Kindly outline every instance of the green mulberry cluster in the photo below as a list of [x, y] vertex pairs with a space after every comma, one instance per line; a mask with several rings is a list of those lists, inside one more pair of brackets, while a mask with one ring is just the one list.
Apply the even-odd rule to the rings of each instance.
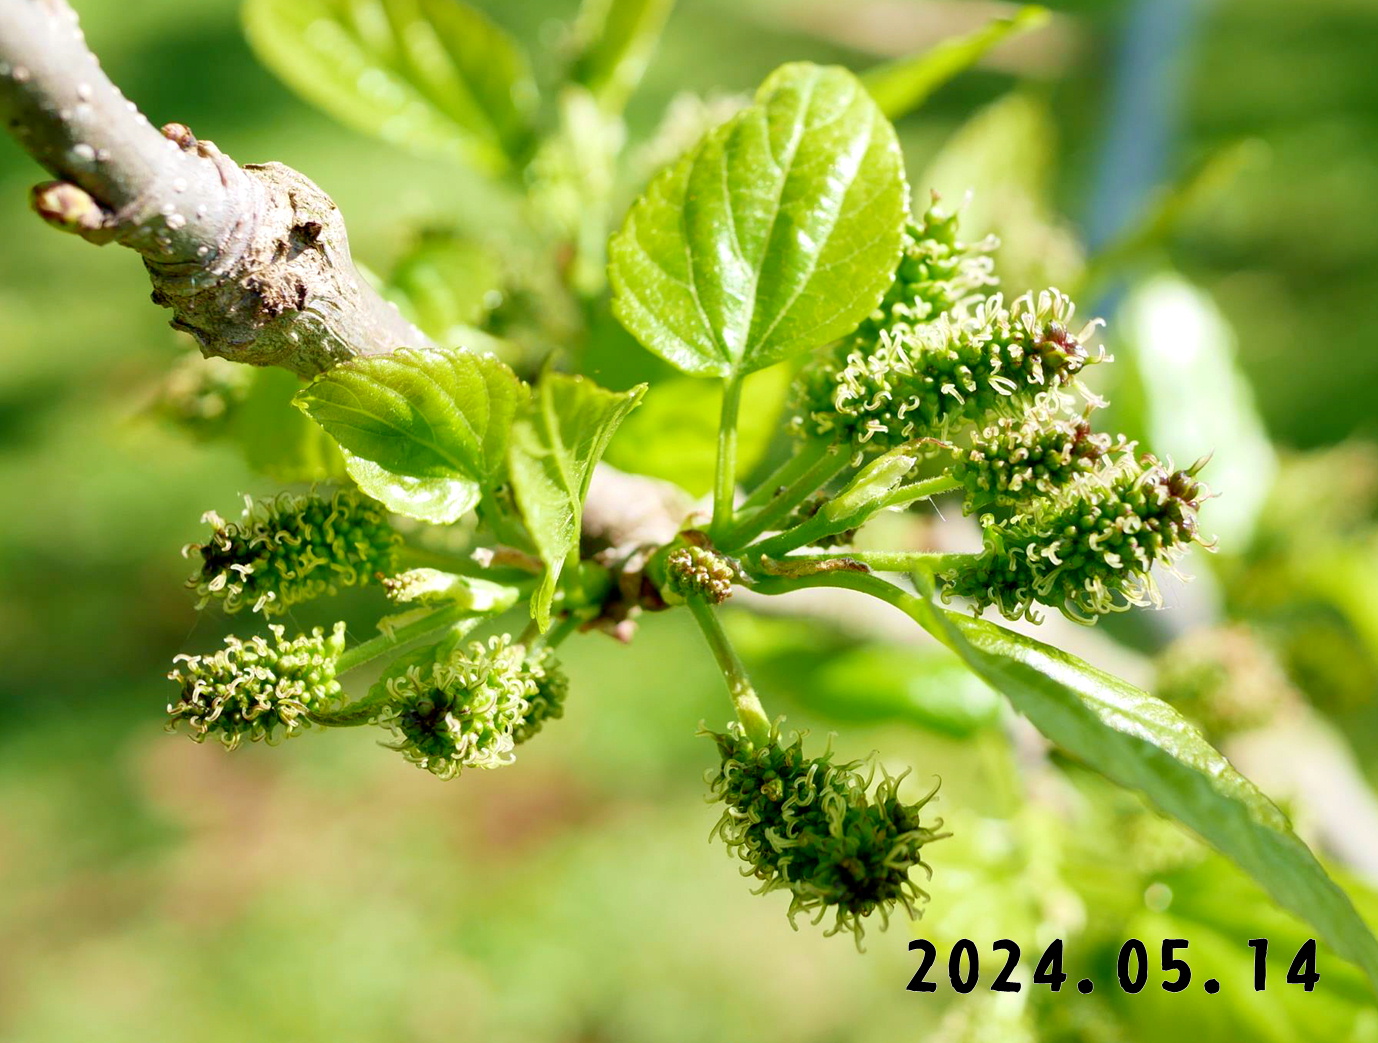
[[992, 236], [971, 245], [958, 239], [958, 212], [947, 213], [940, 208], [936, 192], [931, 205], [919, 222], [906, 227], [900, 263], [896, 270], [894, 282], [875, 312], [859, 327], [853, 338], [854, 343], [878, 343], [881, 332], [899, 323], [920, 324], [975, 303], [986, 289], [996, 284], [992, 254], [999, 244]]
[[727, 806], [714, 831], [749, 868], [743, 871], [763, 881], [761, 892], [785, 889], [791, 893], [790, 921], [802, 912], [818, 922], [831, 911], [836, 919], [828, 934], [851, 930], [860, 943], [865, 918], [878, 911], [885, 923], [895, 905], [902, 905], [911, 918], [919, 916], [919, 904], [928, 898], [909, 875], [914, 868], [929, 869], [922, 859], [922, 847], [939, 838], [940, 821], [926, 827], [918, 815], [932, 794], [915, 804], [905, 804], [896, 797], [900, 780], [886, 776], [872, 789], [859, 763], [833, 764], [830, 755], [807, 757], [801, 735], [784, 744], [777, 726], [764, 747], [753, 744], [735, 723], [724, 733], [714, 733], [722, 763], [707, 775], [714, 797]]
[[428, 662], [414, 663], [385, 682], [386, 697], [376, 719], [395, 734], [394, 749], [400, 750], [410, 762], [445, 779], [456, 777], [464, 768], [495, 768], [512, 762], [514, 747], [534, 735], [546, 721], [561, 716], [568, 681], [548, 651], [529, 657], [525, 648], [504, 635], [474, 642]]
[[270, 742], [293, 736], [306, 726], [308, 712], [331, 709], [340, 699], [340, 686], [335, 679], [335, 662], [345, 647], [344, 624], [338, 623], [328, 637], [318, 627], [309, 634], [287, 640], [282, 625], [269, 626], [271, 637], [256, 636], [244, 642], [233, 636], [225, 638], [225, 648], [210, 655], [176, 656], [177, 667], [167, 676], [181, 685], [180, 699], [168, 705], [169, 731], [184, 723], [195, 742], [212, 736], [232, 750], [245, 740]]
[[1201, 542], [1196, 515], [1205, 490], [1194, 476], [1196, 468], [1172, 471], [1148, 455], [1139, 461], [1127, 456], [1099, 474], [1077, 480], [1025, 513], [984, 528], [984, 552], [940, 576], [945, 596], [970, 597], [980, 611], [993, 604], [1006, 618], [1032, 617], [1034, 605], [1053, 606], [1077, 621], [1092, 622], [1100, 614], [1161, 602], [1150, 570], [1156, 565], [1170, 565], [1192, 542]]
[[852, 445], [856, 451], [885, 451], [918, 439], [944, 437], [957, 426], [1001, 416], [1018, 417], [1032, 407], [1058, 405], [1067, 397], [1062, 392], [1086, 365], [1100, 360], [1104, 354], [1092, 354], [1084, 343], [1099, 324], [1092, 321], [1073, 334], [1071, 326], [1075, 308], [1068, 296], [1051, 289], [1019, 297], [1007, 307], [998, 293], [977, 306], [970, 316], [947, 314], [921, 325], [899, 323], [881, 332], [878, 344], [853, 347], [845, 356], [822, 360], [806, 372], [799, 387], [795, 428], [804, 434]]
[[568, 680], [553, 651], [547, 648], [526, 656], [523, 668], [534, 683], [535, 691], [527, 696], [528, 708], [514, 730], [514, 742], [519, 745], [527, 741], [541, 730], [546, 721], [562, 718], [569, 685]]
[[209, 542], [185, 546], [184, 556], [200, 555], [201, 567], [187, 582], [200, 596], [199, 607], [216, 598], [229, 613], [247, 606], [266, 615], [281, 614], [293, 605], [335, 593], [339, 587], [361, 585], [394, 570], [396, 549], [400, 539], [389, 523], [386, 513], [376, 502], [354, 491], [341, 489], [330, 496], [282, 494], [265, 502], [246, 499], [246, 508], [239, 522], [228, 522], [212, 511], [202, 518], [214, 527]]
[[714, 604], [721, 603], [731, 596], [736, 571], [726, 558], [704, 547], [690, 545], [674, 548], [665, 559], [665, 593], [668, 599], [682, 601], [696, 596]]
[[961, 452], [952, 474], [964, 486], [966, 513], [992, 508], [1017, 508], [1037, 498], [1051, 496], [1080, 477], [1093, 474], [1134, 448], [1121, 436], [1113, 440], [1109, 434], [1093, 432], [1088, 419], [1067, 417], [1035, 408], [1022, 419], [1001, 417], [974, 437], [971, 447]]

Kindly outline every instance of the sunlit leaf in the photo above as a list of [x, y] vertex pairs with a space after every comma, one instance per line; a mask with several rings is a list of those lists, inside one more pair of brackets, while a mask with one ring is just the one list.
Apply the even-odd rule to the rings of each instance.
[[539, 382], [528, 408], [518, 418], [512, 430], [510, 453], [511, 480], [522, 518], [546, 566], [545, 575], [532, 600], [533, 616], [542, 628], [548, 625], [552, 599], [565, 561], [578, 548], [583, 505], [594, 469], [620, 423], [639, 401], [645, 389], [644, 384], [626, 392], [611, 392], [583, 377], [549, 373]]
[[244, 17], [248, 37], [260, 59], [299, 94], [349, 126], [414, 150], [451, 157], [486, 171], [500, 171], [525, 154], [530, 142], [535, 87], [525, 55], [516, 41], [478, 11], [457, 0], [245, 0]]
[[980, 678], [1005, 695], [1050, 741], [1115, 782], [1146, 797], [1157, 809], [1190, 827], [1262, 884], [1279, 904], [1308, 922], [1337, 953], [1361, 966], [1378, 987], [1378, 944], [1351, 902], [1294, 832], [1282, 812], [1203, 738], [1198, 731], [1167, 704], [1065, 652], [983, 620], [946, 610], [920, 598], [906, 598], [901, 607], [954, 650]]
[[395, 474], [376, 463], [342, 451], [346, 473], [365, 494], [377, 500], [394, 513], [437, 524], [448, 524], [458, 520], [477, 506], [482, 493], [478, 483], [466, 478], [418, 477]]
[[328, 432], [350, 456], [349, 472], [364, 490], [397, 511], [430, 520], [453, 520], [476, 504], [484, 491], [501, 481], [509, 433], [524, 393], [520, 380], [498, 359], [453, 348], [426, 351], [400, 350], [384, 356], [357, 358], [329, 370], [296, 395], [297, 405]]
[[644, 346], [688, 374], [734, 378], [847, 334], [875, 307], [890, 284], [898, 258], [908, 198], [899, 148], [892, 128], [856, 78], [843, 69], [799, 63], [780, 67], [761, 87], [755, 103], [709, 135], [701, 145], [655, 178], [612, 242], [610, 252], [615, 314]]

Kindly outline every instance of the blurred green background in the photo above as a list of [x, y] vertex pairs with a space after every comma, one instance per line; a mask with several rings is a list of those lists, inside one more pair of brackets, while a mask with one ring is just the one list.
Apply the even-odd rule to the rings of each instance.
[[[1070, 958], [1113, 976], [1114, 940], [1184, 932], [1226, 984], [1222, 998], [1061, 996], [1033, 1004], [911, 996], [907, 924], [870, 937], [867, 953], [785, 922], [781, 895], [758, 899], [708, 832], [717, 814], [701, 801], [714, 750], [694, 729], [725, 717], [720, 681], [695, 635], [676, 614], [648, 619], [629, 648], [595, 635], [569, 645], [570, 709], [514, 768], [444, 785], [354, 734], [226, 754], [160, 733], [171, 656], [218, 643], [221, 623], [196, 616], [177, 549], [200, 533], [199, 514], [274, 489], [230, 447], [194, 444], [146, 415], [155, 386], [186, 346], [166, 325], [134, 257], [46, 231], [24, 206], [39, 170], [7, 140], [0, 140], [0, 961], [0, 1039], [8, 1041], [585, 1041], [1152, 1040], [1174, 1038], [1188, 1018], [1202, 1040], [1378, 1039], [1378, 1019], [1352, 974], [1331, 959], [1320, 994], [1247, 994], [1247, 936], [1305, 937], [1228, 869], [1071, 766], [1052, 801], [1015, 799], [1017, 768], [982, 692], [885, 647], [817, 681], [817, 633], [805, 623], [736, 621], [742, 643], [795, 722], [822, 734], [848, 720], [838, 746], [944, 777], [941, 809], [957, 836], [934, 851], [933, 900], [922, 929], [933, 938], [1068, 937]], [[1371, 833], [1378, 615], [1369, 605], [1378, 563], [1373, 521], [1378, 475], [1371, 404], [1378, 395], [1378, 6], [1368, 0], [1224, 0], [1157, 6], [1189, 27], [1171, 53], [1158, 114], [1168, 121], [1152, 180], [1177, 184], [1222, 148], [1237, 158], [1224, 187], [1182, 201], [1166, 234], [1148, 235], [1097, 285], [1127, 377], [1111, 390], [1124, 425], [1152, 442], [1217, 447], [1222, 554], [1188, 563], [1198, 580], [1163, 619], [1120, 621], [1083, 650], [1092, 660], [1153, 680], [1152, 658], [1171, 642], [1227, 619], [1263, 648], [1319, 738], [1281, 756], [1347, 764], [1353, 777], [1294, 795], [1286, 771], [1274, 783], [1322, 850], [1359, 877], [1374, 874]], [[1005, 231], [1013, 271], [1080, 281], [1083, 239], [1112, 241], [1153, 204], [1107, 180], [1109, 141], [1138, 132], [1111, 103], [1125, 76], [1130, 22], [1155, 4], [1055, 1], [1052, 26], [1008, 44], [901, 123], [916, 190], [978, 188], [970, 217]], [[180, 120], [242, 162], [278, 160], [307, 171], [344, 209], [357, 259], [385, 271], [421, 225], [441, 220], [482, 228], [485, 194], [476, 179], [348, 132], [299, 101], [258, 64], [242, 38], [234, 0], [79, 0], [88, 39], [113, 77], [156, 123]], [[632, 141], [645, 140], [676, 93], [745, 92], [784, 59], [840, 61], [861, 69], [1008, 10], [979, 0], [682, 0], [629, 118]], [[547, 41], [573, 0], [478, 3], [525, 41]], [[902, 660], [927, 687], [912, 713], [848, 711], [847, 703], [890, 685]], [[933, 710], [933, 688], [959, 693], [966, 724]], [[1190, 332], [1207, 346], [1185, 359], [1152, 345]], [[1333, 799], [1340, 822], [1306, 809]]]

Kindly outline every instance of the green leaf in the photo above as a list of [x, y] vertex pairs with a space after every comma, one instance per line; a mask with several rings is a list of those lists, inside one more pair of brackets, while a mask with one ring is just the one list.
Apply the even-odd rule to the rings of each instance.
[[[365, 491], [405, 514], [420, 510], [419, 517], [450, 515], [460, 502], [472, 507], [483, 491], [501, 482], [508, 437], [522, 397], [522, 383], [508, 367], [493, 356], [473, 354], [457, 349], [440, 349], [428, 351], [400, 350], [387, 355], [354, 359], [329, 370], [296, 395], [295, 403], [318, 423], [355, 459], [349, 470]], [[437, 482], [393, 482], [396, 477], [441, 480]], [[362, 466], [359, 460], [377, 465], [376, 469]]]
[[[607, 452], [608, 462], [622, 469], [674, 482], [695, 497], [712, 491], [715, 474], [721, 391], [717, 385], [689, 378], [676, 377], [652, 384], [640, 408], [622, 425]], [[743, 390], [744, 407], [738, 421], [738, 473], [748, 473], [761, 461], [782, 424], [781, 413], [792, 379], [788, 366], [749, 375]]]
[[847, 334], [874, 309], [890, 285], [898, 261], [908, 193], [894, 131], [856, 78], [844, 69], [800, 63], [783, 66], [764, 82], [753, 105], [713, 132], [697, 148], [654, 178], [610, 246], [614, 314], [645, 347], [685, 372], [697, 376], [738, 377]]
[[569, 78], [588, 88], [598, 99], [605, 111], [620, 112], [644, 75], [669, 14], [674, 5], [674, 0], [585, 0], [575, 29], [580, 48]]
[[392, 512], [435, 524], [449, 524], [458, 520], [477, 506], [482, 495], [479, 484], [467, 478], [417, 477], [396, 474], [373, 462], [340, 450], [344, 457], [345, 470], [362, 492], [380, 502]]
[[246, 0], [243, 14], [248, 37], [260, 59], [294, 90], [345, 124], [395, 144], [430, 154], [439, 154], [489, 172], [500, 172], [522, 157], [530, 144], [535, 87], [525, 54], [514, 40], [479, 12], [457, 0]]
[[1050, 19], [1050, 11], [1038, 6], [1025, 6], [1011, 17], [995, 19], [973, 32], [946, 40], [924, 52], [867, 70], [861, 79], [884, 114], [892, 120], [917, 109], [934, 91], [959, 74], [974, 65], [992, 48], [1007, 38], [1046, 25]]
[[918, 598], [900, 606], [958, 654], [976, 674], [1003, 694], [1052, 742], [1113, 781], [1146, 797], [1157, 809], [1187, 825], [1262, 884], [1278, 903], [1308, 922], [1337, 953], [1362, 967], [1378, 989], [1378, 944], [1350, 900], [1293, 831], [1283, 813], [1169, 705], [1063, 651], [985, 621], [949, 611]]
[[646, 388], [643, 384], [627, 392], [611, 392], [582, 377], [549, 373], [534, 391], [529, 408], [518, 418], [511, 432], [510, 467], [513, 489], [523, 519], [547, 568], [543, 581], [532, 597], [532, 614], [543, 630], [549, 624], [550, 607], [559, 576], [567, 558], [578, 550], [583, 505], [594, 470], [619, 424], [640, 400]]

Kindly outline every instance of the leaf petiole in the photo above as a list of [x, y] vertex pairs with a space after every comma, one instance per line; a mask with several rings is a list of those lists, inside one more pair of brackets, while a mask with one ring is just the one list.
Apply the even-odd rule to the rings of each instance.
[[[931, 573], [943, 571], [949, 567], [974, 561], [980, 555], [976, 553], [928, 552], [922, 551], [878, 551], [847, 550], [843, 551], [811, 552], [791, 554], [785, 557], [767, 557], [766, 560], [784, 564], [814, 562], [847, 561], [865, 565], [877, 572], [913, 573], [920, 570]], [[769, 576], [771, 580], [781, 577], [779, 573], [763, 569], [753, 570], [753, 575]], [[765, 593], [784, 593], [773, 589], [759, 591]], [[752, 556], [742, 562], [749, 568]]]
[[713, 511], [711, 530], [716, 537], [724, 534], [733, 526], [736, 489], [736, 463], [738, 440], [738, 419], [742, 389], [742, 376], [734, 375], [726, 380], [724, 384], [720, 424], [718, 434]]
[[815, 462], [772, 500], [753, 515], [741, 520], [738, 525], [717, 542], [720, 547], [729, 551], [743, 547], [762, 534], [778, 526], [811, 495], [824, 486], [849, 466], [851, 460], [844, 448], [832, 446]]
[[773, 497], [781, 492], [821, 460], [829, 451], [831, 444], [821, 440], [811, 440], [802, 447], [752, 490], [739, 507], [739, 518], [745, 519], [771, 501]]
[[777, 558], [790, 551], [816, 542], [821, 539], [856, 528], [882, 510], [906, 506], [912, 502], [956, 488], [960, 483], [946, 475], [900, 487], [875, 499], [860, 511], [841, 518], [834, 516], [825, 508], [799, 524], [755, 545], [761, 554]]

